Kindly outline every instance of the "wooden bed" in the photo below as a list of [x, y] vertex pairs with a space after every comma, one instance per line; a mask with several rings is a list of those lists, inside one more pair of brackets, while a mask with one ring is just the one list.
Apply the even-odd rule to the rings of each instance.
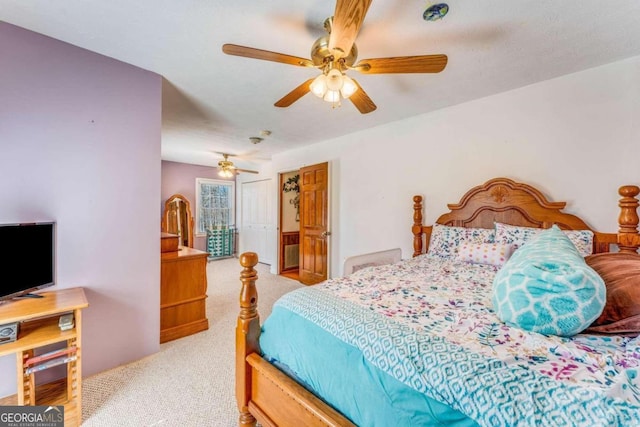
[[[350, 426], [354, 424], [288, 376], [260, 356], [260, 321], [257, 308], [256, 272], [254, 268], [258, 261], [257, 254], [249, 252], [241, 255], [240, 262], [243, 268], [241, 274], [240, 313], [237, 320], [236, 337], [236, 392], [240, 426], [254, 426], [257, 420], [264, 426]], [[617, 244], [621, 252], [637, 252], [640, 245], [639, 220], [637, 211], [640, 188], [636, 186], [624, 186], [619, 189], [620, 198], [619, 233], [603, 233], [592, 230], [583, 220], [574, 215], [562, 212], [566, 202], [550, 202], [534, 187], [505, 178], [496, 178], [469, 190], [457, 204], [448, 204], [450, 211], [438, 218], [437, 223], [447, 225], [469, 227], [492, 228], [494, 221], [513, 225], [543, 228], [548, 228], [555, 223], [562, 229], [573, 230], [590, 230], [594, 232], [594, 253], [609, 252], [611, 244]], [[413, 257], [427, 252], [432, 227], [422, 225], [423, 215], [422, 196], [413, 196]]]

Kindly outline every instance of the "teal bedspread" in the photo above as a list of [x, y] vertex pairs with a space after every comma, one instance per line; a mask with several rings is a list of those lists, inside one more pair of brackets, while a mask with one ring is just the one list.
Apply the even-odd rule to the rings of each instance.
[[260, 340], [261, 348], [267, 359], [304, 384], [311, 391], [359, 426], [383, 427], [396, 426], [436, 426], [469, 427], [478, 425], [459, 412], [407, 386], [368, 362], [359, 349], [336, 338], [318, 326], [294, 313], [281, 305], [277, 305], [264, 325]]

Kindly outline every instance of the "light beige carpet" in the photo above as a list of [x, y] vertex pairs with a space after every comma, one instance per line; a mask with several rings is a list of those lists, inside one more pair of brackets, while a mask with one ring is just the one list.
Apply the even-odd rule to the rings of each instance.
[[[234, 377], [235, 325], [239, 310], [238, 299], [240, 288], [239, 274], [242, 268], [236, 258], [209, 262], [207, 267], [208, 283], [207, 315], [210, 326], [209, 330], [161, 345], [160, 352], [135, 362], [86, 378], [83, 383], [83, 426], [94, 427], [139, 426], [179, 426], [183, 427], [220, 426], [228, 427], [237, 425], [238, 416], [234, 394]], [[302, 285], [295, 281], [268, 273], [268, 266], [258, 264], [258, 278], [259, 311], [263, 321], [270, 312], [272, 305], [279, 296]]]

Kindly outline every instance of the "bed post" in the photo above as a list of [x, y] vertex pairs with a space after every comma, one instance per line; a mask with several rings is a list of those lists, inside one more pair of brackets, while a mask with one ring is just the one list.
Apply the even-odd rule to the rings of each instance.
[[637, 211], [639, 202], [636, 196], [640, 193], [640, 189], [638, 186], [629, 185], [620, 187], [619, 193], [622, 197], [619, 202], [620, 211], [619, 220], [618, 245], [620, 252], [632, 253], [636, 253], [640, 245], [640, 235], [638, 228], [639, 219]]
[[423, 220], [422, 213], [423, 209], [422, 202], [423, 198], [419, 195], [415, 195], [413, 198], [414, 203], [413, 208], [414, 209], [413, 220], [412, 232], [414, 235], [413, 245], [414, 249], [413, 258], [421, 254], [422, 254], [423, 242], [422, 222]]
[[255, 284], [258, 277], [254, 268], [258, 262], [258, 254], [251, 252], [245, 252], [240, 257], [240, 263], [243, 268], [240, 277], [242, 284], [239, 300], [240, 304], [240, 312], [237, 319], [236, 336], [236, 396], [239, 412], [239, 427], [252, 427], [256, 426], [256, 420], [250, 412], [248, 406], [251, 399], [251, 368], [245, 359], [252, 353], [259, 353], [260, 322], [257, 307], [257, 292]]

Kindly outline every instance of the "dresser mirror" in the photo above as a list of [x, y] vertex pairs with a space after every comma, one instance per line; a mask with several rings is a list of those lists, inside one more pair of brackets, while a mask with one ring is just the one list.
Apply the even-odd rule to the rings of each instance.
[[161, 228], [165, 232], [179, 235], [179, 242], [180, 246], [193, 247], [193, 218], [191, 212], [189, 201], [183, 196], [179, 194], [175, 194], [166, 200], [164, 210]]

